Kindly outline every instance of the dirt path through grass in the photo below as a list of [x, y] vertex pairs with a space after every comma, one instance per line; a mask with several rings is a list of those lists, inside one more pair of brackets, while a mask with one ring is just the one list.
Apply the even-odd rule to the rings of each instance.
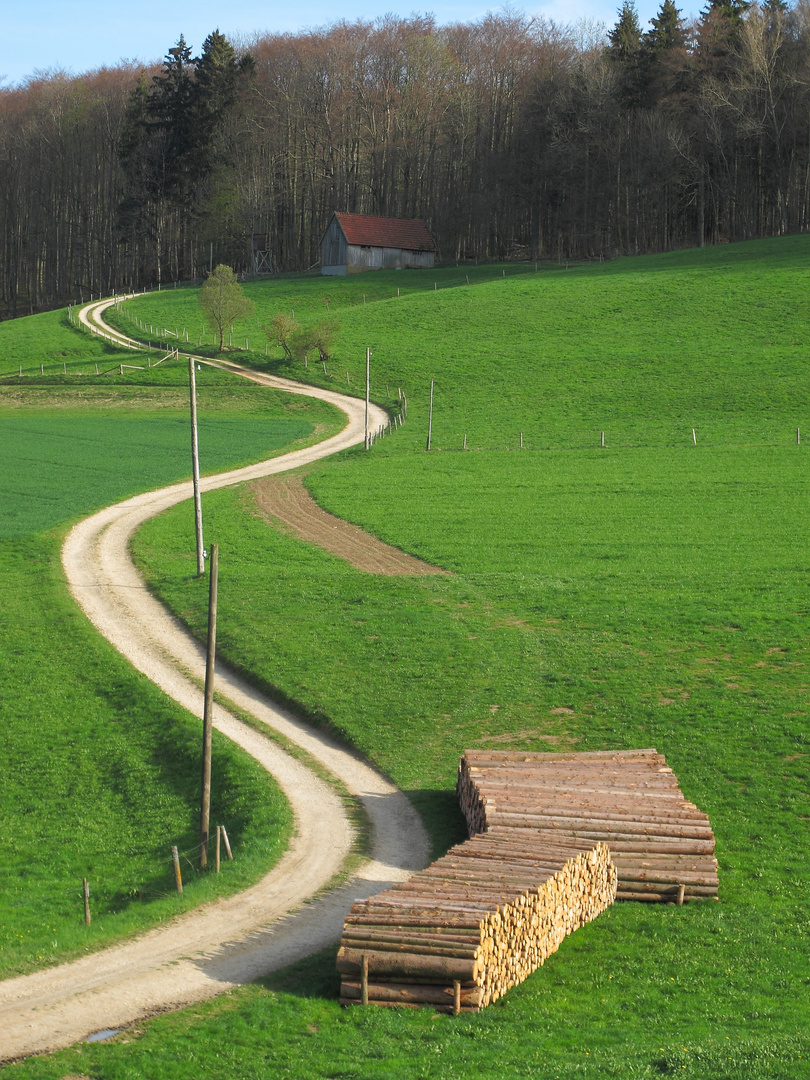
[[310, 495], [298, 476], [286, 478], [272, 476], [253, 482], [250, 486], [255, 493], [257, 507], [265, 516], [283, 522], [300, 538], [308, 541], [351, 563], [355, 567], [370, 573], [386, 575], [420, 575], [443, 574], [447, 572], [383, 542], [365, 530], [323, 510]]
[[[137, 939], [64, 965], [0, 983], [0, 1061], [63, 1047], [99, 1030], [121, 1028], [146, 1016], [203, 999], [300, 959], [337, 939], [347, 909], [356, 898], [371, 895], [427, 864], [428, 844], [422, 824], [407, 798], [380, 774], [324, 734], [305, 725], [220, 664], [217, 673], [217, 691], [233, 708], [215, 707], [214, 725], [258, 760], [279, 782], [295, 813], [296, 829], [290, 849], [272, 872], [244, 893], [191, 912]], [[147, 591], [129, 556], [129, 539], [142, 522], [192, 495], [189, 482], [134, 497], [91, 516], [71, 529], [63, 549], [63, 565], [72, 594], [93, 623], [134, 666], [195, 715], [202, 717], [205, 651]], [[256, 382], [332, 402], [348, 416], [347, 427], [324, 443], [202, 480], [203, 492], [293, 469], [363, 441], [364, 403], [343, 395], [228, 366]], [[237, 717], [241, 710], [302, 749], [330, 773], [360, 802], [371, 824], [372, 856], [346, 884], [301, 907], [339, 874], [351, 849], [353, 832], [339, 794], [304, 763]], [[106, 301], [85, 308], [79, 316], [117, 341], [120, 337], [102, 321]], [[371, 423], [382, 425], [386, 414], [372, 406]]]

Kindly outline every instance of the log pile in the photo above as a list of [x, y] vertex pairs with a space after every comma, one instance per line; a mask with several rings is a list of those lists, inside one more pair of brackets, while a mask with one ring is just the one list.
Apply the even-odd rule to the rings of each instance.
[[563, 754], [492, 751], [467, 751], [459, 764], [457, 792], [471, 835], [510, 831], [525, 835], [525, 846], [565, 837], [584, 846], [602, 841], [608, 844], [618, 875], [617, 899], [682, 902], [686, 899], [717, 898], [718, 882], [714, 837], [708, 817], [685, 798], [663, 756], [652, 749], [632, 751]]
[[336, 966], [342, 977], [341, 1004], [411, 1005], [430, 1004], [450, 1013], [484, 1008], [539, 967], [557, 949], [565, 936], [593, 919], [614, 901], [617, 877], [606, 844], [595, 842], [584, 848], [582, 843], [556, 834], [540, 842], [522, 830], [494, 828], [454, 848], [426, 870], [376, 896], [354, 904], [345, 922]]

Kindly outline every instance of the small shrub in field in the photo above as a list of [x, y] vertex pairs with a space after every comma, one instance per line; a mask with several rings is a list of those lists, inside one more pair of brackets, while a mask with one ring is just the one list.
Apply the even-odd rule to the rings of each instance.
[[293, 348], [295, 336], [301, 329], [299, 323], [290, 315], [278, 312], [264, 328], [268, 341], [273, 345], [282, 349], [286, 360], [294, 359]]
[[320, 361], [325, 362], [331, 359], [332, 354], [340, 328], [340, 323], [335, 318], [318, 323], [311, 331], [313, 346], [317, 349]]

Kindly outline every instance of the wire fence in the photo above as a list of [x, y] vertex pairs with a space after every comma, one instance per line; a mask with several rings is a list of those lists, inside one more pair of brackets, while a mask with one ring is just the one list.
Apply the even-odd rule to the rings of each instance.
[[[165, 858], [158, 857], [152, 862], [153, 870], [150, 881], [133, 884], [118, 882], [110, 889], [92, 881], [94, 900], [102, 906], [124, 899], [150, 900], [166, 898], [178, 891], [172, 875], [165, 887], [158, 887], [155, 880], [164, 874], [173, 875], [175, 864], [174, 853]], [[77, 876], [77, 884], [48, 892], [34, 891], [26, 892], [25, 898], [17, 902], [10, 902], [8, 885], [3, 889], [4, 897], [0, 904], [0, 911], [5, 915], [15, 911], [24, 909], [29, 912], [41, 912], [43, 916], [55, 910], [62, 910], [76, 902], [82, 902], [84, 894], [82, 880]], [[213, 832], [204, 845], [199, 841], [177, 852], [178, 859], [195, 874], [199, 873], [201, 847], [205, 846], [208, 853], [216, 851], [217, 835]], [[232, 850], [224, 826], [218, 826], [224, 834], [224, 843], [227, 860], [233, 861]]]

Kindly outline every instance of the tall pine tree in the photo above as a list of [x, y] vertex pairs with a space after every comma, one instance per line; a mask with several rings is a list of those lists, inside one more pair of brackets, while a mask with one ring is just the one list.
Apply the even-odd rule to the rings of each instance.
[[644, 97], [644, 65], [642, 47], [642, 33], [634, 0], [625, 0], [618, 13], [619, 20], [609, 34], [609, 45], [607, 49], [607, 55], [617, 73], [621, 98], [626, 106], [632, 108], [642, 104]]
[[645, 33], [643, 40], [645, 57], [647, 105], [653, 107], [664, 99], [683, 93], [687, 89], [688, 75], [687, 39], [685, 25], [680, 11], [673, 0], [664, 0], [658, 12], [652, 19], [650, 30]]
[[129, 101], [125, 128], [118, 152], [126, 179], [126, 193], [119, 207], [119, 223], [125, 240], [143, 249], [151, 242], [153, 266], [160, 280], [163, 265], [168, 257], [172, 272], [182, 277], [194, 273], [194, 231], [211, 196], [211, 178], [227, 158], [223, 136], [242, 92], [253, 76], [254, 64], [249, 54], [239, 60], [227, 39], [217, 30], [206, 38], [201, 55], [194, 59], [183, 36], [167, 53], [161, 73], [153, 77], [151, 89], [142, 76]]

